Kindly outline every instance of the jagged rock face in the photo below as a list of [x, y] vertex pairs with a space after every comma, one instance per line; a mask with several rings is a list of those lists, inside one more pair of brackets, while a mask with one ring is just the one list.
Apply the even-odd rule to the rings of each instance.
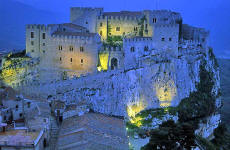
[[[118, 70], [114, 71], [97, 73], [75, 79], [63, 81], [54, 82], [38, 86], [26, 87], [21, 92], [30, 91], [29, 93], [35, 97], [39, 97], [45, 99], [51, 94], [53, 99], [66, 101], [70, 103], [73, 102], [86, 102], [94, 111], [106, 114], [121, 116], [127, 116], [127, 107], [135, 105], [139, 108], [138, 111], [145, 109], [169, 106], [177, 106], [182, 98], [188, 97], [191, 92], [196, 90], [196, 82], [199, 82], [199, 69], [200, 63], [204, 57], [204, 55], [200, 54], [190, 57], [184, 56], [179, 59], [173, 59], [169, 62], [164, 62], [129, 70]], [[219, 87], [219, 73], [213, 66], [213, 62], [207, 57], [208, 62], [207, 64], [207, 68], [214, 72], [214, 76], [216, 80], [214, 91], [217, 95]]]

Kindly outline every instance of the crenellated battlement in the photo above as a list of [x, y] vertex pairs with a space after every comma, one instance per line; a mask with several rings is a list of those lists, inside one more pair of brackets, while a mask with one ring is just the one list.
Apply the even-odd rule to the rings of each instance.
[[107, 19], [111, 21], [121, 21], [119, 20], [126, 21], [137, 21], [141, 18], [140, 17], [128, 16], [129, 15], [125, 16], [124, 15], [118, 16], [107, 16], [101, 15], [103, 16], [98, 16], [98, 18], [96, 19], [101, 20], [107, 20]]
[[74, 10], [79, 11], [79, 10], [82, 11], [103, 11], [103, 8], [95, 7], [71, 7], [71, 10], [74, 11]]
[[136, 37], [132, 38], [126, 38], [122, 41], [127, 43], [130, 42], [141, 42], [152, 41], [153, 40], [152, 37]]
[[26, 29], [37, 29], [41, 30], [46, 31], [50, 28], [49, 27], [43, 24], [27, 24], [26, 27]]
[[52, 36], [52, 40], [64, 40], [79, 41], [83, 40], [86, 41], [91, 41], [95, 40], [95, 37], [93, 36], [81, 36], [67, 35], [52, 35], [51, 38]]
[[112, 46], [104, 45], [102, 46], [100, 51], [123, 51], [123, 47], [121, 46]]
[[156, 24], [153, 26], [157, 29], [158, 28], [178, 28], [180, 26], [177, 24]]

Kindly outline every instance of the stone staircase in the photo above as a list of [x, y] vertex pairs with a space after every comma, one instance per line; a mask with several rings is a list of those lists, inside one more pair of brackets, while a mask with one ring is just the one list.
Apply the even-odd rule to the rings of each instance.
[[55, 118], [56, 117], [51, 116], [50, 121], [51, 121], [50, 130], [50, 147], [49, 145], [50, 149], [51, 150], [55, 150], [59, 147], [55, 146], [57, 145], [59, 130], [59, 127]]

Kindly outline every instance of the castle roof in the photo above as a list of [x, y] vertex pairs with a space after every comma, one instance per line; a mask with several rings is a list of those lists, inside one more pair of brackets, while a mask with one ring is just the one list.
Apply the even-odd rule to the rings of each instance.
[[82, 32], [69, 32], [61, 31], [57, 31], [55, 32], [51, 35], [56, 35], [71, 36], [81, 36], [92, 37], [96, 35], [98, 33], [94, 33]]
[[77, 29], [82, 30], [86, 30], [86, 28], [82, 26], [71, 23], [64, 23], [60, 24], [50, 24], [47, 26], [51, 26], [62, 25], [68, 27]]
[[84, 29], [82, 30], [87, 29], [85, 27], [81, 26], [71, 23], [63, 23], [62, 25], [72, 28], [79, 29]]

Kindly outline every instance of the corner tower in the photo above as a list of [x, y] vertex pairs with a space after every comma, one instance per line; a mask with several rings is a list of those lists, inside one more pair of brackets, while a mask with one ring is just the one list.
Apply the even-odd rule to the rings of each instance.
[[75, 23], [74, 24], [82, 26], [88, 29], [90, 31], [88, 32], [96, 33], [96, 23], [97, 23], [96, 21], [98, 16], [100, 16], [103, 12], [103, 8], [88, 8], [84, 7], [86, 8], [78, 7], [72, 7], [70, 10], [70, 15], [71, 23]]

